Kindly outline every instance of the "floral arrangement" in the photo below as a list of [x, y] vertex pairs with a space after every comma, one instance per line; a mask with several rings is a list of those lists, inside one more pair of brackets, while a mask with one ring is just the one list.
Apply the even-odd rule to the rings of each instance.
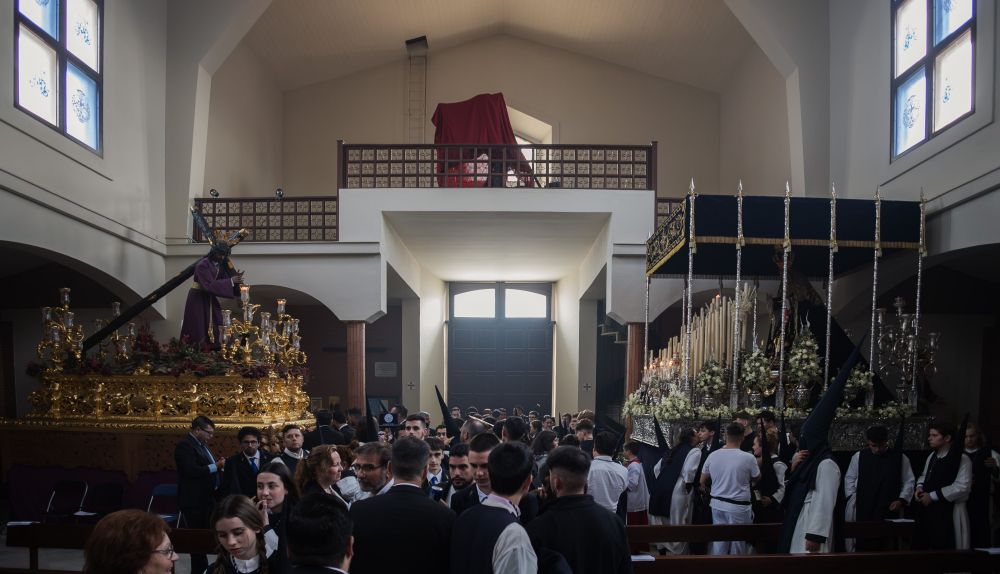
[[[280, 377], [304, 377], [308, 372], [305, 367], [276, 365], [272, 368], [267, 365], [233, 365], [205, 345], [199, 347], [175, 338], [162, 345], [156, 341], [149, 324], [145, 323], [139, 329], [136, 335], [133, 353], [127, 361], [119, 362], [110, 354], [95, 353], [64, 369], [66, 374], [83, 375], [99, 374], [104, 376], [146, 373], [153, 375], [171, 375], [177, 377], [189, 374], [198, 377], [237, 374], [246, 378], [266, 378], [272, 371]], [[38, 378], [49, 366], [32, 361], [26, 366], [26, 374]]]
[[846, 404], [838, 408], [836, 412], [837, 417], [851, 418], [874, 419], [888, 421], [896, 420], [912, 416], [916, 411], [908, 404], [895, 401], [891, 401], [875, 407], [850, 408]]
[[678, 420], [692, 418], [693, 412], [689, 399], [680, 390], [676, 385], [670, 385], [669, 393], [661, 399], [660, 403], [652, 407], [652, 414], [661, 420]]
[[818, 344], [809, 329], [802, 329], [794, 342], [790, 351], [786, 373], [789, 383], [810, 383], [820, 377], [820, 360], [818, 354]]
[[733, 413], [727, 404], [721, 404], [716, 406], [702, 405], [695, 408], [695, 414], [698, 419], [714, 419], [720, 417], [725, 420], [730, 418]]
[[863, 393], [867, 393], [871, 391], [873, 387], [873, 378], [874, 374], [858, 365], [853, 368], [845, 384], [844, 397], [844, 405], [846, 406]]
[[762, 393], [768, 396], [774, 389], [771, 379], [771, 372], [770, 361], [763, 351], [756, 348], [751, 352], [742, 356], [740, 364], [740, 378], [741, 386], [745, 389]]
[[710, 360], [703, 365], [695, 380], [695, 389], [701, 393], [704, 393], [711, 397], [717, 398], [722, 396], [725, 392], [727, 388], [724, 375], [724, 370], [718, 361], [714, 360]]

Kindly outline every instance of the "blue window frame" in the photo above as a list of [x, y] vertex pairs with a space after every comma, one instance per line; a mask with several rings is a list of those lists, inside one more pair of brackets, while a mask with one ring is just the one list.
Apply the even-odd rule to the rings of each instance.
[[90, 150], [100, 155], [102, 151], [103, 69], [103, 0], [16, 0], [14, 24], [14, 94], [16, 107]]
[[973, 113], [975, 108], [975, 74], [976, 0], [891, 0], [892, 20], [892, 75], [891, 79], [892, 157], [897, 157], [917, 147]]

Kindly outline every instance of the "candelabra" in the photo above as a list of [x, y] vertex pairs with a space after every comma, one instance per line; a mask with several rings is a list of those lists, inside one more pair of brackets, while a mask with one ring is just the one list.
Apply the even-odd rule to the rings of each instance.
[[82, 327], [75, 323], [75, 315], [70, 309], [70, 288], [60, 288], [60, 307], [42, 307], [42, 339], [36, 347], [36, 352], [39, 359], [48, 365], [49, 370], [56, 372], [61, 372], [66, 361], [71, 357], [76, 360], [80, 359], [82, 351], [82, 342], [84, 338]]
[[[129, 322], [125, 329], [125, 333], [120, 329], [115, 330], [107, 339], [99, 343], [98, 354], [102, 359], [107, 357], [109, 353], [109, 348], [113, 350], [115, 354], [115, 360], [119, 363], [125, 363], [130, 359], [136, 337], [136, 328], [135, 323]], [[121, 313], [121, 303], [116, 301], [111, 303], [112, 316], [111, 321], [119, 317]], [[103, 319], [96, 319], [95, 324], [98, 331], [107, 325], [110, 321]]]
[[898, 369], [900, 380], [896, 388], [898, 401], [902, 403], [913, 403], [916, 397], [908, 397], [908, 393], [917, 391], [920, 377], [929, 375], [936, 371], [935, 356], [939, 347], [940, 333], [930, 332], [925, 339], [918, 331], [919, 326], [914, 314], [905, 313], [906, 301], [901, 297], [895, 297], [893, 306], [896, 310], [895, 323], [886, 317], [886, 310], [880, 307], [876, 313], [878, 356], [879, 369], [885, 377], [891, 369]]
[[274, 320], [269, 312], [261, 312], [259, 325], [254, 324], [254, 316], [261, 305], [251, 303], [249, 294], [250, 286], [245, 284], [240, 286], [240, 296], [243, 313], [242, 320], [233, 318], [230, 310], [223, 310], [222, 340], [221, 353], [224, 359], [236, 365], [251, 366], [256, 364], [273, 368], [277, 365], [288, 367], [306, 364], [307, 355], [301, 351], [301, 338], [299, 334], [299, 320], [286, 313], [284, 299], [278, 299]]

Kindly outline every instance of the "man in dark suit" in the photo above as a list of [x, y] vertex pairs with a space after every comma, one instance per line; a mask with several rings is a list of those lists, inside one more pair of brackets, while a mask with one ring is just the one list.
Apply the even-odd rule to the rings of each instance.
[[315, 430], [309, 432], [304, 435], [303, 448], [308, 451], [322, 444], [347, 444], [344, 435], [338, 430], [331, 426], [332, 414], [329, 410], [321, 409], [314, 413], [316, 424]]
[[351, 506], [350, 515], [354, 524], [355, 556], [351, 565], [353, 574], [380, 574], [400, 569], [402, 564], [418, 565], [420, 571], [447, 574], [449, 570], [449, 555], [441, 550], [449, 547], [452, 528], [455, 518], [454, 513], [426, 496], [421, 487], [428, 463], [429, 448], [425, 441], [412, 437], [400, 437], [394, 444], [389, 465], [395, 484], [388, 492], [379, 496], [358, 501]]
[[[488, 466], [488, 462], [491, 451], [500, 444], [500, 440], [495, 434], [487, 432], [474, 436], [469, 443], [469, 456], [468, 460], [473, 476], [473, 483], [466, 487], [454, 493], [451, 497], [451, 509], [459, 516], [465, 511], [482, 503], [492, 491]], [[521, 497], [518, 505], [520, 512], [519, 522], [523, 525], [527, 524], [537, 516], [539, 507], [538, 499], [534, 492]]]
[[[216, 458], [206, 444], [214, 435], [216, 425], [207, 417], [199, 415], [192, 420], [190, 434], [176, 445], [174, 456], [178, 474], [178, 505], [187, 528], [205, 529], [209, 527], [209, 517], [215, 502], [215, 494], [221, 483], [221, 477], [226, 461], [223, 457]], [[206, 555], [193, 555], [191, 557], [191, 572], [203, 572], [208, 566]]]
[[273, 455], [260, 449], [261, 431], [255, 427], [247, 426], [241, 428], [238, 433], [241, 451], [226, 460], [222, 491], [226, 494], [242, 494], [252, 499], [256, 494], [256, 477], [260, 469], [273, 459]]
[[347, 574], [354, 554], [353, 547], [354, 540], [352, 533], [353, 525], [347, 509], [333, 497], [318, 492], [307, 495], [292, 509], [286, 527], [293, 574]]
[[355, 438], [356, 433], [356, 429], [349, 424], [347, 416], [340, 409], [335, 409], [332, 413], [332, 421], [331, 426], [333, 427], [343, 435], [344, 443], [335, 443], [347, 445]]

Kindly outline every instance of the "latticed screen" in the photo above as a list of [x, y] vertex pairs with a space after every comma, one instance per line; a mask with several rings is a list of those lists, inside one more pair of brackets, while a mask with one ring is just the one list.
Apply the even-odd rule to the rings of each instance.
[[[196, 203], [211, 228], [228, 236], [241, 228], [246, 228], [250, 234], [245, 241], [334, 241], [338, 239], [337, 212], [338, 202], [336, 197], [318, 198], [290, 198], [282, 200], [238, 199], [199, 199]], [[206, 239], [195, 229], [195, 240], [201, 242]]]

